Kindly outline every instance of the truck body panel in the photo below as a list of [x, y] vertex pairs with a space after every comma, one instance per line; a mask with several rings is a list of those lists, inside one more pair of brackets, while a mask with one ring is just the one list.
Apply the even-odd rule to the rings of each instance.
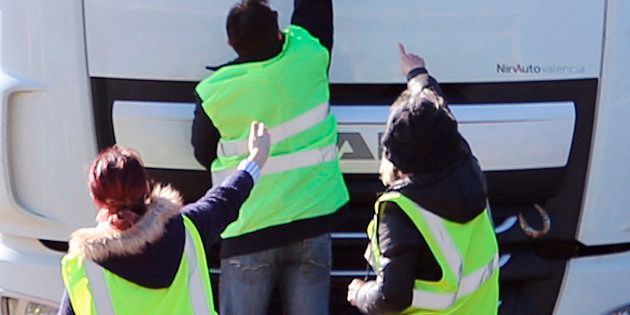
[[600, 83], [594, 134], [585, 199], [577, 240], [588, 245], [600, 245], [630, 242], [630, 171], [630, 151], [628, 147], [630, 136], [630, 130], [627, 126], [627, 119], [630, 115], [630, 91], [629, 87], [630, 59], [630, 3], [626, 1], [609, 1], [603, 53], [604, 58]]
[[[494, 82], [591, 78], [599, 76], [604, 8], [603, 1], [581, 0], [568, 2], [562, 0], [512, 1], [508, 2], [497, 0], [447, 2], [436, 0], [420, 1], [402, 0], [385, 7], [383, 2], [378, 0], [334, 2], [335, 18], [335, 43], [331, 72], [331, 83], [398, 83], [403, 81], [399, 71], [397, 42], [407, 43], [408, 49], [420, 53], [429, 61], [428, 65], [433, 74], [443, 82]], [[205, 1], [189, 0], [174, 2], [167, 0], [131, 0], [123, 2], [102, 0], [93, 0], [85, 2], [87, 43], [90, 76], [97, 77], [156, 80], [198, 81], [209, 74], [203, 66], [222, 64], [234, 58], [234, 54], [226, 44], [225, 25], [226, 14], [234, 1], [228, 0]], [[292, 10], [292, 1], [273, 1], [274, 8], [278, 10], [282, 25], [288, 25]]]
[[3, 192], [0, 201], [0, 232], [37, 239], [66, 240], [72, 230], [93, 222], [96, 208], [91, 203], [86, 183], [86, 170], [97, 151], [92, 113], [84, 38], [82, 1], [77, 0], [58, 3], [14, 0], [1, 2], [0, 9], [2, 38], [0, 87], [3, 95], [1, 113], [2, 176], [0, 182]]
[[[339, 153], [352, 201], [344, 208], [346, 220], [333, 233], [331, 314], [354, 314], [358, 312], [344, 300], [349, 280], [366, 275], [362, 256], [366, 243], [365, 226], [372, 216], [375, 197], [383, 188], [376, 175], [381, 152], [379, 141], [391, 103], [406, 86], [398, 64], [397, 42], [426, 58], [429, 71], [439, 80], [446, 97], [484, 171], [501, 252], [501, 315], [551, 314], [584, 314], [609, 312], [630, 302], [624, 286], [630, 279], [630, 237], [629, 186], [630, 133], [624, 123], [630, 112], [627, 75], [630, 71], [630, 3], [622, 0], [448, 1], [343, 1], [335, 1], [335, 40], [331, 70], [331, 109], [339, 121]], [[142, 154], [149, 174], [157, 180], [172, 183], [191, 202], [211, 186], [207, 172], [194, 160], [190, 140], [195, 83], [211, 74], [204, 66], [223, 64], [236, 56], [226, 44], [225, 17], [234, 0], [168, 0], [88, 1], [0, 0], [0, 275], [0, 314], [7, 301], [21, 301], [20, 311], [32, 302], [52, 307], [62, 293], [59, 260], [67, 248], [69, 233], [79, 227], [93, 224], [95, 211], [86, 186], [88, 166], [99, 149], [115, 144], [134, 147]], [[520, 225], [542, 228], [541, 208], [548, 216], [552, 226], [547, 234], [535, 240]], [[281, 25], [289, 24], [292, 0], [270, 1], [279, 12]], [[216, 248], [209, 254], [214, 282], [219, 273]], [[281, 312], [275, 300], [269, 313]]]
[[558, 315], [583, 314], [625, 314], [612, 312], [617, 308], [630, 305], [630, 296], [627, 289], [627, 285], [630, 281], [630, 252], [573, 259], [568, 264], [560, 295], [556, 305], [554, 314]]

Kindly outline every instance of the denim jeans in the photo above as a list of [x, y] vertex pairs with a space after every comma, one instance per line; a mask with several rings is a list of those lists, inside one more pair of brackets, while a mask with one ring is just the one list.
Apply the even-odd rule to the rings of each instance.
[[282, 298], [284, 315], [325, 315], [329, 313], [330, 268], [331, 264], [331, 239], [329, 233], [320, 236], [293, 243], [285, 246], [245, 255], [231, 257], [221, 261], [220, 296], [220, 313], [226, 315], [263, 315], [267, 313], [270, 297], [275, 285], [279, 287]]

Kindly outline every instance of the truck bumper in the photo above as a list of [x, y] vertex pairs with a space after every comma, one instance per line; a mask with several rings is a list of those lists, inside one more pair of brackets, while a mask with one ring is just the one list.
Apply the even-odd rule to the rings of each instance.
[[558, 315], [571, 314], [615, 314], [614, 311], [630, 304], [630, 292], [627, 287], [630, 282], [630, 251], [622, 253], [572, 259], [568, 264], [559, 296], [556, 305], [554, 313]]
[[39, 305], [56, 308], [64, 289], [61, 273], [60, 262], [62, 254], [51, 250], [42, 245], [37, 239], [33, 239], [4, 235], [0, 234], [0, 293], [1, 303], [8, 303], [8, 298], [12, 299], [14, 313], [22, 314], [28, 305]]

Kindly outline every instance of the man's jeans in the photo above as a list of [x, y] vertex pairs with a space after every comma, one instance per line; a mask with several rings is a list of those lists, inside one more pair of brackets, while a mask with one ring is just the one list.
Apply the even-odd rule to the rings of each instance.
[[220, 296], [220, 313], [227, 315], [263, 315], [267, 313], [270, 297], [275, 284], [280, 288], [285, 315], [325, 315], [329, 313], [329, 299], [331, 252], [331, 239], [329, 233], [314, 238], [308, 239], [280, 247], [245, 255], [231, 257], [221, 261]]

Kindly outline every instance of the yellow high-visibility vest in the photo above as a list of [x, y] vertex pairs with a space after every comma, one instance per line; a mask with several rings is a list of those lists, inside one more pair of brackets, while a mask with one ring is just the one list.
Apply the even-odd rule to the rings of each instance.
[[299, 220], [332, 214], [348, 201], [349, 197], [339, 165], [337, 149], [337, 122], [329, 110], [329, 94], [327, 69], [329, 58], [328, 51], [306, 29], [292, 25], [284, 32], [285, 40], [282, 52], [269, 60], [225, 66], [199, 84], [196, 88], [204, 110], [211, 119], [221, 135], [216, 157], [211, 166], [213, 182], [216, 186], [234, 171], [241, 160], [247, 156], [247, 139], [252, 121], [263, 121], [270, 129], [272, 144], [268, 161], [262, 170], [261, 177], [240, 210], [239, 218], [228, 226], [222, 234], [223, 238], [235, 237], [272, 226], [284, 224]]
[[185, 245], [180, 264], [172, 284], [167, 288], [155, 289], [145, 288], [116, 275], [83, 256], [79, 251], [65, 256], [62, 261], [62, 275], [75, 315], [102, 315], [173, 314], [217, 314], [215, 310], [204, 248], [198, 232], [193, 223], [186, 216], [182, 216], [184, 222], [186, 234]]
[[498, 314], [498, 281], [499, 277], [498, 254], [498, 247], [489, 212], [487, 208], [470, 222], [463, 224], [446, 220], [420, 206], [400, 192], [391, 192], [382, 195], [375, 204], [375, 215], [368, 227], [368, 233], [371, 243], [371, 253], [366, 253], [372, 266], [377, 273], [381, 272], [382, 254], [378, 242], [378, 217], [380, 209], [384, 202], [395, 202], [411, 220], [423, 236], [442, 271], [442, 278], [436, 282], [416, 279], [414, 287], [412, 305], [402, 314]]

